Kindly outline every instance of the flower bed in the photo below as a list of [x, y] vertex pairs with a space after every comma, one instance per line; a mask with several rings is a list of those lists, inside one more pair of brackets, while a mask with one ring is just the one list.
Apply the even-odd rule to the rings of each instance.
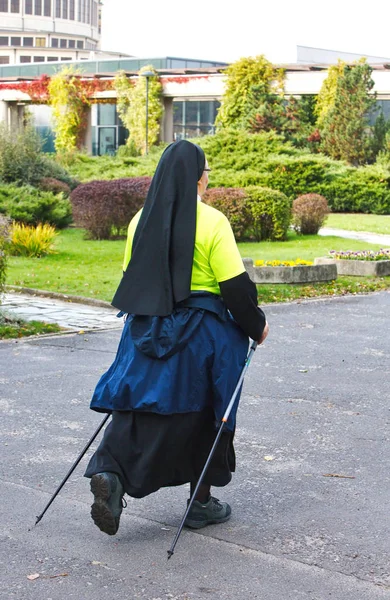
[[[272, 261], [272, 263], [279, 263], [278, 265], [268, 266], [267, 262], [257, 261], [254, 266], [252, 258], [243, 258], [244, 265], [252, 281], [257, 284], [270, 283], [279, 283], [283, 284], [290, 283], [306, 283], [322, 281], [330, 281], [337, 278], [337, 267], [333, 264], [315, 265], [302, 263], [308, 261], [288, 261], [284, 262], [280, 261]], [[257, 264], [263, 262], [263, 266]]]
[[379, 251], [343, 251], [329, 251], [330, 257], [320, 257], [315, 259], [315, 265], [327, 265], [332, 264], [336, 265], [338, 275], [361, 276], [390, 276], [390, 249], [382, 249]]

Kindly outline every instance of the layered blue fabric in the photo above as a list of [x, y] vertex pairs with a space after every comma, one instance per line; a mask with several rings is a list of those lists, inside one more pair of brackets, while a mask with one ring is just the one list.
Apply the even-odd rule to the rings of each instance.
[[[153, 412], [164, 415], [197, 412], [212, 406], [217, 421], [221, 420], [235, 388], [246, 359], [248, 348], [248, 339], [225, 309], [221, 310], [219, 298], [214, 312], [198, 308], [180, 307], [167, 317], [142, 317], [129, 315], [125, 324], [114, 363], [98, 382], [91, 403], [91, 408], [98, 412], [127, 411]], [[239, 394], [226, 426], [230, 430], [234, 429], [239, 398]]]

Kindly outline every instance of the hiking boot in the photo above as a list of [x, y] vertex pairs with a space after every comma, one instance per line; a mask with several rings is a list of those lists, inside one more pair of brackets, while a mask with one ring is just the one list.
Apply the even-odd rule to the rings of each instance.
[[91, 491], [94, 495], [94, 501], [91, 507], [91, 515], [94, 522], [101, 530], [109, 535], [115, 535], [118, 530], [120, 518], [122, 511], [122, 500], [124, 493], [122, 485], [117, 475], [113, 473], [99, 473], [92, 476], [90, 486]]
[[221, 502], [216, 498], [210, 496], [208, 501], [205, 504], [195, 500], [189, 512], [184, 524], [186, 526], [194, 529], [198, 529], [206, 526], [210, 524], [216, 524], [226, 522], [231, 517], [231, 508], [229, 504], [225, 502]]

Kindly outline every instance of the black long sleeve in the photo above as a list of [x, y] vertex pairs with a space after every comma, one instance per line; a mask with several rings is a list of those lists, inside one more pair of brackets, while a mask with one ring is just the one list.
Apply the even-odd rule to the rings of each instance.
[[249, 277], [248, 273], [245, 272], [237, 276], [228, 280], [219, 283], [222, 297], [227, 307], [230, 311], [232, 315], [246, 335], [256, 341], [259, 341], [263, 332], [266, 322], [266, 318], [264, 313], [257, 305], [257, 291], [256, 286]]

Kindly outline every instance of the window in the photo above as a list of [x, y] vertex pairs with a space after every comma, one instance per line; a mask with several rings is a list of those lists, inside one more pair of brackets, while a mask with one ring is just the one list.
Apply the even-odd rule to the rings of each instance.
[[64, 19], [68, 19], [68, 0], [62, 0], [62, 18]]
[[33, 47], [33, 38], [31, 37], [24, 37], [23, 40], [23, 46], [28, 47]]
[[20, 63], [31, 63], [31, 56], [20, 56]]
[[50, 17], [51, 15], [51, 0], [44, 0], [44, 16], [46, 16]]
[[0, 46], [8, 46], [8, 43], [9, 39], [10, 38], [1, 36], [0, 39]]
[[45, 61], [45, 57], [43, 56], [34, 56], [33, 61], [35, 62], [33, 63], [37, 63], [44, 62]]
[[61, 0], [56, 0], [56, 12], [55, 16], [58, 18], [62, 17], [61, 16]]
[[65, 39], [60, 39], [60, 48], [67, 48], [67, 40]]
[[51, 47], [56, 48], [60, 47], [59, 46], [59, 42], [58, 38], [52, 38], [51, 41]]
[[84, 49], [84, 42], [82, 41], [77, 41], [77, 49]]
[[71, 57], [61, 57], [61, 61], [70, 61], [72, 60]]
[[43, 37], [35, 38], [35, 47], [46, 47], [46, 38]]
[[11, 59], [7, 56], [0, 56], [0, 64], [9, 64], [10, 60]]
[[8, 12], [8, 0], [0, 0], [0, 12]]
[[33, 0], [25, 0], [25, 13], [31, 15], [33, 14]]
[[69, 19], [71, 20], [75, 20], [75, 0], [69, 0]]
[[11, 37], [11, 46], [21, 46], [21, 37]]
[[68, 40], [68, 47], [71, 48], [75, 48], [75, 40]]
[[58, 61], [58, 57], [48, 57], [47, 60], [49, 62], [56, 62]]
[[19, 13], [20, 11], [20, 0], [11, 0], [11, 13]]
[[35, 7], [34, 14], [40, 16], [42, 13], [42, 0], [35, 0]]
[[96, 1], [94, 0], [92, 4], [92, 26], [97, 27], [98, 25], [98, 9]]

